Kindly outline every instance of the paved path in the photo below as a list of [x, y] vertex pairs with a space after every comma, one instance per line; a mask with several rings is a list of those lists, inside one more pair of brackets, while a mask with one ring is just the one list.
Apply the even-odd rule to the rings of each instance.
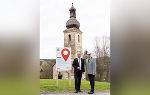
[[[92, 94], [88, 94], [86, 93], [88, 92], [85, 92], [81, 93], [55, 93], [43, 94], [39, 94], [42, 95], [90, 95]], [[92, 95], [106, 95], [110, 95], [110, 92], [96, 92], [93, 94]]]

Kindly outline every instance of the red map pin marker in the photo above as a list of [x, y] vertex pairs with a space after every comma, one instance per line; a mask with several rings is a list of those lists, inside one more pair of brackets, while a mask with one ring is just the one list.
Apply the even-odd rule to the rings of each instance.
[[68, 58], [70, 54], [70, 51], [69, 50], [65, 48], [65, 50], [64, 48], [61, 52], [61, 54], [65, 61], [67, 61]]

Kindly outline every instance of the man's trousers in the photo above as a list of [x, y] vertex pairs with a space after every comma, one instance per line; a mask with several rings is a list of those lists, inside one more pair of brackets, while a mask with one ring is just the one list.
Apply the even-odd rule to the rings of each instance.
[[81, 81], [82, 75], [82, 71], [78, 71], [74, 74], [75, 82], [75, 90], [78, 91], [80, 90]]
[[91, 92], [94, 92], [95, 78], [95, 75], [89, 74], [88, 75], [91, 87]]

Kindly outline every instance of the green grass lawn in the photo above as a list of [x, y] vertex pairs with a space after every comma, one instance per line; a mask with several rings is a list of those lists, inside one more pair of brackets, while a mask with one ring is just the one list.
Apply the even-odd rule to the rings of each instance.
[[[73, 83], [71, 83], [71, 87], [69, 87], [69, 80], [62, 80], [64, 79], [58, 80], [58, 86], [56, 86], [56, 80], [54, 79], [40, 79], [40, 92], [47, 92], [45, 93], [52, 92], [63, 92], [68, 91], [66, 92], [70, 91], [74, 91], [74, 87], [75, 85], [74, 80], [70, 81]], [[105, 91], [110, 90], [110, 83], [102, 82], [97, 82], [96, 80], [95, 85], [95, 91]], [[90, 89], [90, 85], [89, 81], [83, 80], [81, 82], [81, 90], [85, 91], [89, 91]]]

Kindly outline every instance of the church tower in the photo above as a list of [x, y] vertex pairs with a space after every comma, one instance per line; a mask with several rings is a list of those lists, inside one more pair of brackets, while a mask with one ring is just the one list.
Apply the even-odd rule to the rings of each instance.
[[73, 4], [72, 2], [72, 7], [69, 9], [70, 13], [70, 19], [67, 21], [66, 26], [66, 28], [68, 29], [64, 30], [64, 47], [71, 47], [71, 59], [72, 63], [74, 59], [75, 58], [77, 57], [77, 53], [80, 52], [82, 56], [82, 33], [79, 28], [80, 26], [80, 24], [76, 18], [76, 10], [73, 5]]

